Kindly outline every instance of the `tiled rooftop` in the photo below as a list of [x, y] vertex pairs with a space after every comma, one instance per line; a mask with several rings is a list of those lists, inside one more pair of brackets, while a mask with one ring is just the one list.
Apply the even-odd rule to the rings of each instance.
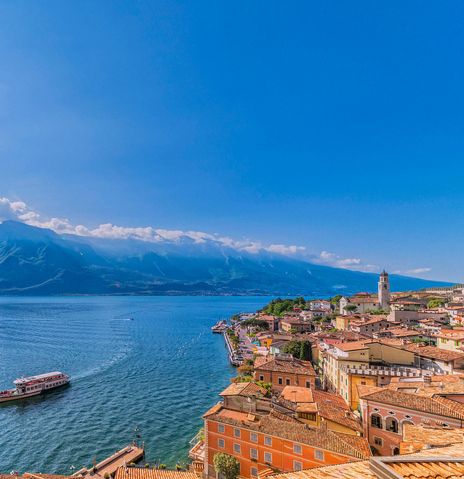
[[323, 449], [344, 455], [361, 459], [370, 457], [370, 450], [366, 439], [357, 436], [337, 433], [321, 428], [311, 428], [299, 421], [288, 416], [274, 412], [268, 415], [260, 416], [251, 416], [245, 413], [223, 409], [215, 413], [208, 415], [208, 419], [217, 421], [223, 423], [235, 425], [255, 431]]
[[196, 473], [188, 471], [167, 470], [159, 469], [153, 469], [137, 467], [119, 467], [116, 473], [115, 479], [199, 479]]
[[315, 372], [310, 361], [305, 361], [294, 358], [286, 359], [276, 357], [256, 358], [254, 368], [257, 370], [279, 372], [307, 375], [315, 375]]
[[[464, 462], [459, 462], [464, 456], [464, 445], [460, 444], [447, 447], [424, 450], [417, 454], [392, 457], [397, 462], [388, 462], [388, 458], [376, 458], [371, 461], [361, 461], [331, 466], [327, 466], [300, 471], [268, 476], [273, 479], [377, 479], [384, 477], [411, 479], [462, 479], [464, 475]], [[384, 475], [380, 476], [373, 471], [372, 464], [378, 461], [382, 464]]]
[[445, 361], [452, 361], [458, 359], [464, 359], [464, 352], [451, 351], [442, 349], [434, 346], [420, 346], [416, 344], [410, 343], [411, 344], [406, 344], [401, 348], [413, 352], [416, 354], [425, 358], [435, 359]]
[[360, 393], [360, 398], [383, 404], [387, 404], [422, 412], [438, 415], [444, 417], [460, 419], [464, 420], [464, 404], [439, 397], [434, 397], [420, 396], [416, 394], [410, 394], [400, 391], [387, 388], [377, 388], [370, 392], [365, 392], [365, 388], [357, 388]]
[[220, 393], [220, 396], [262, 396], [266, 395], [267, 391], [255, 383], [251, 382], [241, 382], [237, 383], [231, 383], [225, 390]]

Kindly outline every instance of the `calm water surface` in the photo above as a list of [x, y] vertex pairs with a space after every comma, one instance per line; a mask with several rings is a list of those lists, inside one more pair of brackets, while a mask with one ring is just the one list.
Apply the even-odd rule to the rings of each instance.
[[219, 399], [217, 395], [229, 382], [235, 371], [229, 366], [222, 336], [209, 333], [212, 324], [237, 312], [254, 310], [265, 304], [269, 298], [258, 297], [113, 297], [56, 298], [4, 298], [0, 299], [0, 390], [11, 386], [15, 378], [59, 369], [72, 376], [72, 385], [41, 397], [0, 405], [0, 473], [14, 470], [69, 474], [71, 466], [80, 467], [91, 463], [94, 455], [100, 460], [134, 439], [134, 428], [138, 427], [146, 444], [148, 462], [161, 461], [172, 466], [178, 461], [186, 461], [189, 440], [201, 426], [201, 415]]

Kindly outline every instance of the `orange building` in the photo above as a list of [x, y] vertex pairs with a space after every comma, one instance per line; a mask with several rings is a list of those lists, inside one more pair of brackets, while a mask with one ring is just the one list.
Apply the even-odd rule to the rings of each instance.
[[361, 437], [332, 431], [325, 427], [312, 428], [294, 417], [280, 413], [273, 407], [273, 401], [265, 398], [257, 388], [238, 384], [228, 388], [220, 395], [224, 397], [224, 403], [219, 403], [208, 411], [204, 416], [204, 466], [205, 476], [216, 477], [213, 461], [215, 454], [222, 452], [234, 456], [240, 464], [240, 478], [254, 478], [264, 471], [285, 472], [311, 468], [331, 464], [340, 464], [355, 460], [366, 459], [371, 455], [367, 441]]
[[282, 391], [285, 386], [300, 386], [310, 388], [315, 388], [315, 382], [316, 374], [310, 361], [305, 361], [297, 359], [290, 355], [286, 354], [280, 354], [274, 357], [270, 356], [266, 357], [257, 357], [254, 364], [254, 380], [272, 384], [272, 388], [276, 391]]

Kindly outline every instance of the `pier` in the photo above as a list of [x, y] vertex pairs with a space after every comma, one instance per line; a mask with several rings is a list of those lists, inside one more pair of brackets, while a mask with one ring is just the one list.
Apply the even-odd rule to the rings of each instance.
[[72, 475], [75, 476], [86, 477], [95, 476], [106, 477], [114, 475], [119, 467], [132, 463], [136, 463], [144, 458], [144, 445], [140, 446], [134, 443], [116, 452], [93, 467], [89, 469], [87, 468], [83, 468]]
[[226, 331], [222, 333], [228, 350], [229, 360], [232, 365], [237, 367], [241, 365], [242, 363], [243, 362], [236, 358], [236, 353], [232, 345], [228, 336], [227, 331]]

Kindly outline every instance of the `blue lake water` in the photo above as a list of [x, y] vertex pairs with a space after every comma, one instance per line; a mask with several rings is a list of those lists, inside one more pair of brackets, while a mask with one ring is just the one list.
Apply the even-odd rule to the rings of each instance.
[[102, 459], [132, 440], [137, 426], [146, 445], [146, 462], [160, 461], [171, 466], [187, 458], [188, 442], [202, 426], [201, 415], [219, 399], [217, 395], [229, 382], [235, 371], [229, 364], [222, 336], [211, 334], [210, 328], [216, 321], [241, 311], [254, 311], [270, 299], [262, 297], [147, 297], [11, 298], [1, 297], [0, 302], [0, 390], [11, 386], [15, 378], [59, 369], [71, 375], [72, 381], [70, 386], [36, 398], [0, 405], [0, 473], [12, 470], [69, 474], [72, 466], [90, 465], [94, 457]]

